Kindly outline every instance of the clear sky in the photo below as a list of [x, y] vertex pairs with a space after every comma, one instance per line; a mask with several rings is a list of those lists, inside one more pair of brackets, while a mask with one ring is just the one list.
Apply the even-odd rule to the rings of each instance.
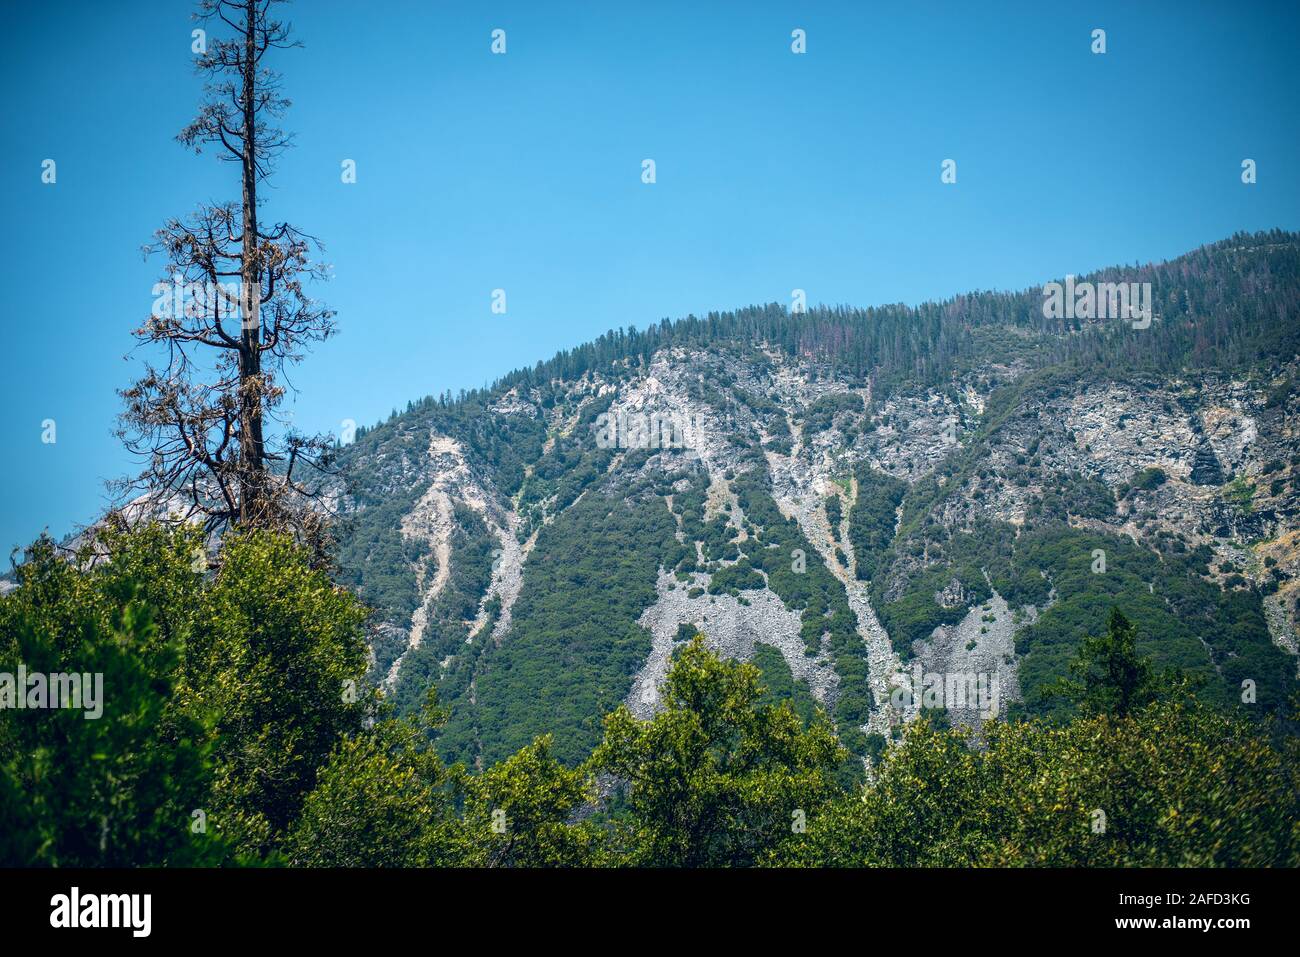
[[[477, 386], [610, 328], [788, 298], [803, 287], [811, 304], [917, 302], [977, 288], [1020, 288], [1109, 264], [1165, 259], [1243, 229], [1300, 228], [1299, 17], [1295, 3], [1029, 3], [485, 2], [300, 0], [288, 12], [305, 47], [275, 56], [294, 104], [285, 121], [297, 144], [282, 160], [262, 216], [291, 222], [323, 240], [336, 277], [316, 293], [338, 311], [341, 335], [320, 347], [294, 376], [296, 421], [305, 429], [336, 431], [344, 418], [370, 424], [413, 397]], [[115, 3], [44, 0], [9, 7], [3, 38], [0, 179], [4, 408], [0, 429], [0, 542], [7, 550], [47, 528], [57, 537], [94, 518], [105, 502], [104, 482], [133, 466], [111, 433], [120, 389], [139, 371], [129, 332], [148, 314], [162, 263], [139, 252], [165, 217], [238, 196], [237, 167], [186, 151], [173, 136], [192, 117], [202, 84], [192, 71], [190, 5], [181, 0]], [[1257, 160], [1258, 184], [1241, 184], [1242, 159]], [[494, 288], [507, 290], [507, 315], [490, 312]], [[506, 30], [507, 54], [491, 54], [492, 29]], [[957, 161], [957, 184], [940, 183], [940, 164]], [[1093, 28], [1106, 29], [1106, 54], [1091, 53]], [[357, 183], [341, 183], [342, 160], [356, 160]], [[644, 158], [656, 160], [657, 183], [640, 182]], [[793, 29], [806, 30], [807, 53], [791, 53]], [[44, 159], [57, 161], [57, 183], [40, 182]], [[44, 419], [56, 420], [57, 442], [41, 442]]]

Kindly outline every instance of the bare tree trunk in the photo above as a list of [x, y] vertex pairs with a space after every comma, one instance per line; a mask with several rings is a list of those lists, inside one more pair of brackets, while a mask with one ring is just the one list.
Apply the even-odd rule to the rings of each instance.
[[260, 276], [258, 266], [257, 174], [256, 163], [256, 83], [257, 65], [255, 0], [247, 0], [243, 86], [242, 222], [243, 230], [241, 274], [243, 305], [242, 333], [239, 354], [240, 403], [240, 452], [242, 459], [239, 521], [241, 525], [251, 525], [259, 511], [264, 467], [260, 373]]

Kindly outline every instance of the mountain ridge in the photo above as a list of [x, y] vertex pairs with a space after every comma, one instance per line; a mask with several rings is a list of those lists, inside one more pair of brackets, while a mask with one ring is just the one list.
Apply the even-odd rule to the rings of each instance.
[[[1300, 294], [1300, 237], [1276, 231], [1228, 239], [1159, 265], [1101, 270], [1079, 280], [1151, 282], [1154, 307], [1151, 324], [1047, 317], [1041, 290], [972, 294], [918, 307], [817, 308], [795, 315], [773, 305], [611, 333], [463, 396], [427, 397], [342, 450], [340, 579], [378, 609], [372, 644], [375, 672], [401, 710], [415, 708], [433, 686], [452, 715], [439, 740], [447, 755], [491, 762], [541, 731], [555, 731], [559, 756], [576, 763], [598, 736], [600, 716], [621, 702], [648, 715], [663, 666], [683, 628], [701, 627], [713, 645], [741, 656], [775, 648], [786, 670], [769, 678], [826, 707], [859, 758], [875, 757], [916, 709], [890, 705], [891, 684], [914, 659], [933, 671], [998, 675], [1012, 711], [1051, 707], [1040, 694], [1112, 601], [1147, 611], [1145, 642], [1160, 660], [1203, 674], [1226, 704], [1239, 681], [1254, 680], [1275, 708], [1295, 683], [1297, 459], [1294, 391], [1300, 339], [1293, 317]], [[598, 441], [610, 421], [702, 422], [688, 447], [625, 447]], [[1105, 572], [1092, 571], [1098, 549], [1111, 559]]]

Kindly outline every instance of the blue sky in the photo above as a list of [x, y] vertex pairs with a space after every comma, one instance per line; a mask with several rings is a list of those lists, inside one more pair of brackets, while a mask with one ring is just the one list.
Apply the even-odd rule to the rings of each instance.
[[[282, 159], [262, 216], [291, 222], [323, 240], [336, 277], [315, 292], [337, 310], [340, 332], [293, 374], [295, 419], [304, 429], [336, 431], [344, 418], [370, 424], [413, 397], [476, 386], [614, 327], [788, 298], [796, 286], [814, 303], [913, 303], [976, 288], [1019, 288], [1105, 265], [1163, 259], [1243, 229], [1300, 228], [1300, 66], [1293, 50], [1300, 19], [1294, 4], [1212, 3], [537, 3], [301, 0], [288, 11], [305, 48], [279, 54], [297, 146]], [[103, 483], [133, 467], [112, 433], [117, 394], [140, 369], [129, 333], [148, 312], [162, 265], [139, 252], [164, 218], [239, 195], [236, 167], [185, 151], [173, 136], [193, 115], [202, 83], [191, 70], [189, 5], [181, 0], [105, 4], [50, 0], [9, 9], [1, 71], [6, 107], [0, 127], [4, 419], [0, 425], [0, 542], [7, 548], [92, 520], [107, 501]], [[1258, 184], [1241, 185], [1241, 159], [1257, 160]], [[957, 185], [940, 184], [940, 162], [957, 160]], [[506, 289], [508, 314], [491, 314], [492, 289]], [[490, 53], [492, 29], [506, 29], [507, 54]], [[1092, 29], [1107, 30], [1107, 53], [1090, 53]], [[792, 29], [807, 31], [807, 54], [790, 52]], [[41, 162], [57, 161], [57, 184], [41, 184]], [[357, 183], [340, 183], [342, 160], [356, 160]], [[642, 159], [656, 160], [657, 183], [641, 183]], [[57, 422], [57, 443], [41, 443], [43, 419]]]

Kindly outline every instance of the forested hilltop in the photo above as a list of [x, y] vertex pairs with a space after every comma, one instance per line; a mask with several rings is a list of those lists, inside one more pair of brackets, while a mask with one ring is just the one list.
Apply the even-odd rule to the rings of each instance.
[[25, 865], [664, 866], [1293, 866], [1300, 862], [1297, 641], [1300, 564], [1300, 235], [1275, 232], [1232, 238], [1165, 263], [1056, 280], [1071, 290], [1150, 282], [1150, 319], [1079, 309], [1051, 318], [1043, 290], [974, 294], [920, 307], [791, 311], [774, 305], [612, 333], [478, 392], [422, 398], [337, 450], [333, 563], [322, 560], [316, 522], [295, 534], [248, 523], [215, 538], [196, 525], [111, 515], [66, 549], [44, 538], [29, 548], [0, 604], [0, 671], [103, 673], [102, 721], [68, 709], [0, 709], [0, 862]]
[[[599, 743], [602, 716], [624, 702], [648, 718], [671, 651], [697, 630], [719, 651], [759, 663], [769, 684], [829, 713], [841, 740], [857, 758], [877, 758], [913, 713], [888, 701], [896, 679], [919, 661], [927, 672], [997, 675], [1011, 716], [1060, 710], [1043, 692], [1061, 677], [1084, 635], [1100, 631], [1113, 604], [1135, 617], [1143, 651], [1204, 681], [1202, 697], [1255, 712], [1283, 710], [1295, 687], [1298, 467], [1294, 386], [1300, 352], [1300, 237], [1277, 232], [1236, 236], [1162, 264], [1102, 270], [1074, 283], [1150, 283], [1151, 320], [1049, 316], [1042, 287], [1018, 293], [976, 293], [918, 307], [790, 310], [774, 305], [612, 332], [478, 392], [423, 398], [342, 450], [340, 579], [378, 611], [371, 627], [372, 675], [403, 713], [413, 713], [433, 686], [451, 715], [436, 742], [446, 759], [492, 765], [546, 731], [555, 735], [555, 754], [574, 767]], [[680, 447], [600, 440], [610, 424], [651, 421], [688, 424]], [[1252, 681], [1257, 700], [1242, 704], [1242, 681]]]

